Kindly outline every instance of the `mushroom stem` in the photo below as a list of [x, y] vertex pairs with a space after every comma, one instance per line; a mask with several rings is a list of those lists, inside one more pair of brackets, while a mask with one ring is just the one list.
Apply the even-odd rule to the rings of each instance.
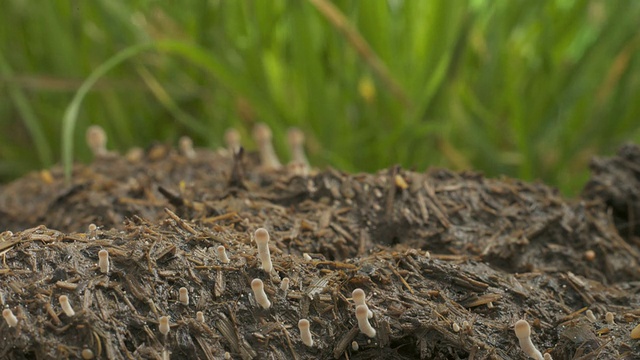
[[263, 282], [259, 279], [254, 279], [251, 283], [251, 287], [257, 302], [262, 308], [266, 309], [270, 308], [271, 304], [271, 302], [269, 301], [265, 292]]
[[262, 166], [267, 169], [277, 169], [281, 168], [281, 164], [277, 157], [272, 144], [272, 134], [271, 130], [267, 125], [263, 123], [259, 123], [254, 127], [253, 134], [254, 139], [258, 147]]
[[534, 346], [531, 340], [531, 331], [529, 323], [525, 320], [522, 319], [517, 321], [514, 327], [515, 334], [519, 340], [519, 344], [523, 352], [530, 357], [539, 360], [544, 360], [543, 356], [539, 350]]
[[356, 308], [356, 317], [358, 321], [358, 326], [361, 332], [368, 336], [368, 337], [373, 338], [376, 336], [376, 331], [370, 324], [368, 320], [368, 309], [366, 305], [358, 305]]
[[75, 316], [75, 312], [71, 306], [67, 295], [62, 295], [59, 297], [59, 301], [63, 311], [69, 317]]
[[258, 255], [262, 263], [262, 267], [265, 272], [270, 273], [273, 268], [271, 260], [269, 247], [268, 244], [270, 238], [269, 234], [267, 230], [263, 228], [258, 228], [255, 233], [254, 236], [258, 249]]
[[3, 312], [3, 316], [9, 327], [16, 327], [18, 323], [18, 321], [17, 317], [13, 314], [12, 310], [8, 309], [4, 309]]
[[314, 343], [312, 339], [312, 336], [310, 330], [310, 322], [306, 319], [300, 319], [298, 325], [300, 332], [302, 341], [306, 346], [311, 347], [312, 347]]

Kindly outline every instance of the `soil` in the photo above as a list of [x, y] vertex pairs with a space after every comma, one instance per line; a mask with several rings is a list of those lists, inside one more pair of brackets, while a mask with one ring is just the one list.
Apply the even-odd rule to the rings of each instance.
[[[125, 156], [108, 154], [87, 165], [75, 165], [71, 183], [65, 181], [60, 167], [33, 173], [0, 188], [0, 298], [3, 308], [12, 310], [20, 320], [15, 328], [0, 320], [0, 359], [42, 359], [81, 358], [82, 350], [90, 349], [98, 359], [526, 359], [512, 328], [522, 318], [531, 323], [533, 345], [557, 359], [640, 359], [640, 343], [629, 335], [640, 319], [640, 149], [633, 145], [624, 146], [615, 157], [592, 160], [592, 177], [579, 198], [567, 199], [546, 185], [507, 178], [489, 179], [477, 173], [431, 169], [423, 174], [394, 167], [375, 174], [348, 174], [331, 168], [300, 177], [286, 169], [274, 171], [261, 168], [256, 154], [231, 156], [223, 151], [198, 150], [194, 158], [188, 158], [163, 144]], [[359, 331], [351, 293], [356, 287], [365, 290], [376, 336], [371, 338]], [[269, 230], [274, 272], [263, 272], [252, 235], [260, 226]], [[258, 305], [249, 285], [254, 278], [262, 279], [272, 306], [267, 310]], [[302, 343], [297, 324], [303, 318], [310, 320], [314, 344], [310, 348]], [[109, 251], [111, 267], [105, 275], [98, 266], [98, 252], [103, 248]], [[67, 317], [58, 302], [59, 295], [67, 295], [76, 315]], [[170, 332], [165, 336], [157, 330], [160, 316], [170, 316]], [[231, 258], [228, 265], [219, 261], [215, 249], [222, 244]], [[186, 286], [191, 297], [188, 306], [178, 301], [178, 289]], [[289, 290], [281, 290], [281, 278], [290, 278]], [[606, 312], [614, 313], [615, 323], [605, 322]], [[203, 312], [205, 322], [195, 320], [197, 311]], [[98, 226], [95, 232], [88, 231], [90, 223]]]

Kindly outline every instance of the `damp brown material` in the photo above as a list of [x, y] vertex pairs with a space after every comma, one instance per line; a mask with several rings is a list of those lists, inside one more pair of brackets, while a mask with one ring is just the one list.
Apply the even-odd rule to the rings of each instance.
[[[349, 174], [331, 169], [302, 177], [286, 168], [264, 170], [256, 153], [196, 150], [194, 154], [177, 151], [166, 145], [153, 145], [135, 161], [119, 156], [99, 157], [90, 165], [75, 165], [72, 184], [66, 185], [60, 168], [30, 175], [0, 188], [0, 299], [7, 315], [0, 325], [1, 359], [51, 359], [62, 358], [159, 359], [170, 353], [172, 358], [215, 359], [524, 359], [512, 326], [521, 318], [531, 325], [531, 340], [539, 350], [555, 359], [634, 359], [640, 352], [636, 327], [640, 321], [640, 244], [637, 231], [637, 193], [631, 177], [640, 178], [640, 150], [630, 145], [613, 158], [594, 161], [594, 174], [581, 199], [565, 199], [546, 185], [509, 179], [488, 179], [476, 173], [431, 169], [423, 174], [394, 167], [375, 174]], [[258, 228], [269, 228], [271, 272], [265, 272], [252, 236]], [[375, 333], [361, 333], [351, 293], [362, 288], [373, 317], [360, 310]], [[257, 278], [271, 306], [260, 306], [250, 284]], [[296, 326], [302, 318], [308, 320], [313, 347], [305, 336]], [[59, 298], [64, 295], [75, 311], [72, 317], [60, 310]], [[109, 268], [103, 268], [98, 255], [102, 249], [108, 252]], [[229, 251], [230, 261], [222, 261], [217, 249]], [[593, 323], [585, 318], [587, 308], [598, 315]], [[610, 312], [616, 321], [605, 321], [604, 313]], [[181, 295], [180, 288], [188, 289], [188, 302]]]

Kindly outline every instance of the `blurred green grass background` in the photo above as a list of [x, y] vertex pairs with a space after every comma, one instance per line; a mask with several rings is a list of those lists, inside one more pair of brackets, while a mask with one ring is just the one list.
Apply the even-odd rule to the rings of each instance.
[[[154, 1], [71, 0], [49, 1], [6, 0], [0, 18], [0, 181], [7, 181], [31, 170], [50, 166], [61, 160], [63, 115], [80, 87], [96, 69], [104, 71], [77, 106], [74, 129], [66, 145], [75, 160], [90, 161], [83, 134], [89, 124], [100, 124], [109, 134], [109, 148], [123, 151], [133, 146], [147, 146], [155, 140], [174, 143], [183, 135], [190, 135], [198, 146], [222, 147], [224, 129], [235, 127], [241, 131], [245, 147], [254, 148], [249, 131], [256, 122], [265, 122], [273, 128], [278, 153], [287, 160], [286, 129], [296, 125], [308, 134], [307, 151], [313, 165], [331, 165], [347, 171], [373, 171], [396, 164], [421, 171], [430, 166], [479, 170], [490, 176], [507, 175], [527, 180], [540, 179], [570, 195], [577, 194], [588, 175], [587, 163], [594, 154], [610, 154], [624, 141], [640, 142], [640, 2], [632, 0], [563, 0], [545, 1], [499, 0], [360, 1], [352, 0], [240, 0], [236, 1], [210, 0]], [[111, 69], [108, 62], [124, 52], [128, 57]]]

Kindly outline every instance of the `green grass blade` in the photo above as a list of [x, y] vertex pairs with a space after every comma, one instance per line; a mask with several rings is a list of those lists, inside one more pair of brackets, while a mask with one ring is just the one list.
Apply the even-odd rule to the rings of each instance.
[[150, 43], [135, 45], [124, 49], [113, 56], [96, 68], [87, 78], [82, 84], [67, 107], [62, 120], [62, 164], [66, 181], [70, 182], [71, 178], [73, 161], [74, 139], [74, 132], [78, 117], [81, 104], [88, 93], [98, 80], [111, 70], [126, 60], [135, 56], [140, 53], [153, 48], [154, 44]]
[[[9, 85], [9, 94], [16, 106], [31, 136], [34, 145], [35, 145], [41, 165], [48, 167], [52, 165], [51, 147], [42, 127], [42, 122], [37, 117], [25, 95], [19, 88]], [[0, 55], [0, 74], [6, 79], [12, 75], [12, 70], [1, 52]]]

